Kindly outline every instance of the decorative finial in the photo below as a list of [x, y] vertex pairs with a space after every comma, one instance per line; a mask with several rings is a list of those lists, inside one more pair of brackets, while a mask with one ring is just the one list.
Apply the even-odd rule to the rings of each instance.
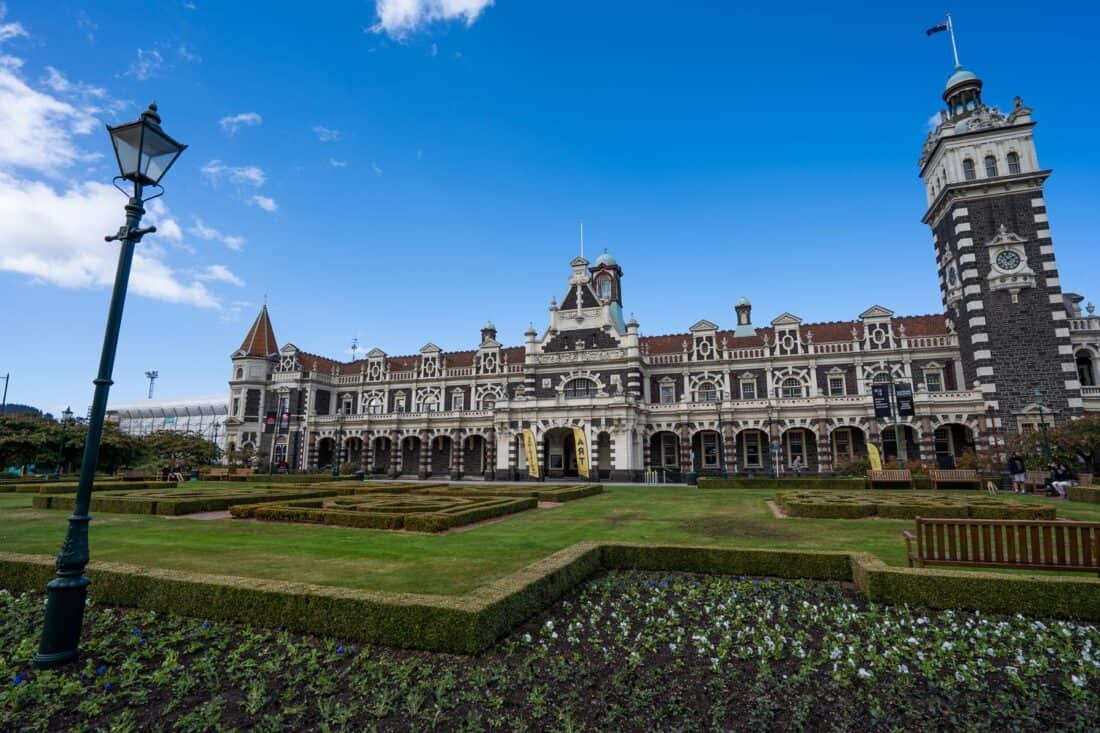
[[1089, 302], [1086, 307], [1087, 312], [1090, 316], [1094, 315], [1096, 310], [1096, 306], [1091, 302]]
[[263, 296], [263, 307], [267, 308], [268, 300], [268, 295], [266, 292]]
[[154, 99], [149, 105], [147, 109], [141, 115], [142, 119], [149, 119], [158, 125], [161, 123], [161, 119], [158, 113], [158, 107]]

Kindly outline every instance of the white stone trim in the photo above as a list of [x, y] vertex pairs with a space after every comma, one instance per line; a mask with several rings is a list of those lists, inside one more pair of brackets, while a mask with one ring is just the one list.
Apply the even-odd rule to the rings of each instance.
[[984, 303], [981, 301], [974, 300], [976, 301], [968, 301], [966, 304], [966, 310], [971, 311], [980, 310], [984, 310]]
[[968, 248], [973, 246], [973, 238], [968, 237], [958, 239], [957, 244], [958, 248]]
[[989, 366], [981, 366], [976, 368], [976, 375], [980, 377], [993, 376], [994, 372], [993, 367]]
[[1044, 207], [1045, 209], [1045, 202], [1042, 197], [1039, 197], [1031, 199], [1031, 204], [1033, 208]]
[[1059, 328], [1055, 329], [1055, 338], [1070, 338], [1070, 332], [1068, 328]]
[[[984, 316], [977, 316], [969, 319], [969, 324], [971, 328], [982, 327], [986, 326], [986, 320]], [[1068, 336], [1068, 330], [1067, 333]]]
[[962, 233], [971, 231], [971, 225], [967, 222], [961, 222], [955, 225], [955, 234], [957, 235]]
[[1036, 239], [1047, 239], [1051, 238], [1051, 233], [1049, 229], [1041, 229], [1036, 231]]
[[971, 344], [988, 343], [989, 339], [989, 334], [982, 332], [972, 334], [971, 339]]
[[958, 219], [968, 215], [968, 208], [964, 207], [960, 207], [953, 210], [952, 215], [953, 219]]
[[1036, 213], [1034, 216], [1035, 223], [1048, 223], [1048, 217], [1046, 213]]
[[1058, 353], [1061, 355], [1074, 355], [1075, 353], [1074, 347], [1071, 345], [1062, 344], [1058, 346]]
[[1078, 397], [1071, 397], [1067, 400], [1069, 408], [1083, 408], [1084, 406], [1082, 398]]
[[976, 360], [987, 360], [992, 359], [992, 355], [990, 350], [986, 349], [982, 349], [978, 350], [975, 350], [972, 357]]

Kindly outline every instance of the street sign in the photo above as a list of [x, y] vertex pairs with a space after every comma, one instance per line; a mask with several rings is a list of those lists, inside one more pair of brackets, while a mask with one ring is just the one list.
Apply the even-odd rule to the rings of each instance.
[[915, 413], [912, 385], [909, 383], [895, 383], [895, 400], [897, 405], [898, 415], [901, 417], [913, 417]]
[[890, 384], [872, 384], [872, 394], [875, 418], [888, 418], [892, 416], [892, 412], [890, 400]]

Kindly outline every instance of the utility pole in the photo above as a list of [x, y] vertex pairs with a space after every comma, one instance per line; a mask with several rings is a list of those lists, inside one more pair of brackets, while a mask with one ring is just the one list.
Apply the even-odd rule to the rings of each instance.
[[0, 414], [6, 414], [6, 397], [8, 389], [8, 385], [10, 378], [10, 372], [5, 374], [4, 381], [5, 382], [4, 387], [2, 401], [0, 401]]
[[155, 370], [145, 371], [145, 377], [149, 380], [148, 399], [152, 399], [153, 395], [154, 387], [155, 380], [159, 377], [159, 372]]

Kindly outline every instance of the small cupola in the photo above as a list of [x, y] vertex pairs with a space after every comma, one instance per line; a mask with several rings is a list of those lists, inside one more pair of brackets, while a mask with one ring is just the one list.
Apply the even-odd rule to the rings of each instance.
[[982, 107], [981, 94], [983, 83], [974, 73], [964, 69], [960, 66], [956, 66], [954, 72], [947, 81], [943, 94], [943, 98], [947, 105], [948, 119], [957, 120], [967, 116]]
[[602, 303], [618, 303], [621, 307], [622, 303], [621, 282], [622, 270], [614, 256], [605, 248], [602, 254], [596, 259], [594, 264], [590, 269], [592, 276], [592, 285]]
[[735, 310], [737, 318], [737, 326], [734, 333], [734, 337], [748, 337], [755, 336], [755, 330], [751, 323], [751, 303], [746, 297], [742, 296], [735, 304]]
[[484, 343], [487, 341], [495, 341], [497, 336], [497, 330], [492, 321], [488, 321], [481, 327], [481, 342]]

